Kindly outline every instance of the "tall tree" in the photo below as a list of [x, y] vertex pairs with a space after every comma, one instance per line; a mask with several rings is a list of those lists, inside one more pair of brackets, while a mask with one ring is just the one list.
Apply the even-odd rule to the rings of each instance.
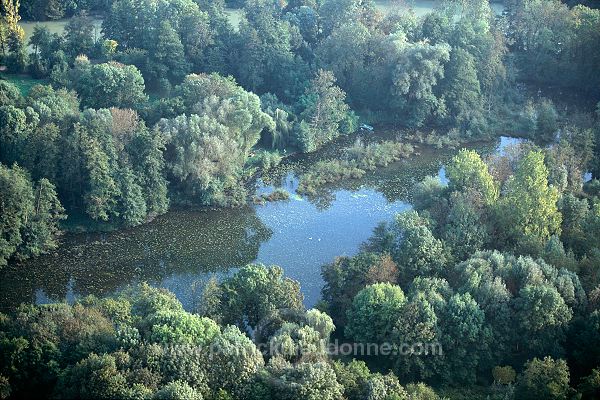
[[312, 81], [304, 96], [300, 99], [300, 106], [303, 110], [299, 117], [303, 120], [298, 135], [301, 151], [307, 152], [314, 151], [326, 143], [341, 135], [353, 132], [357, 127], [357, 118], [345, 102], [346, 95], [339, 87], [335, 86], [335, 76], [329, 71], [320, 70]]
[[500, 202], [500, 223], [514, 240], [530, 239], [544, 241], [554, 234], [560, 234], [560, 228], [562, 217], [557, 207], [559, 194], [557, 189], [548, 184], [548, 170], [544, 163], [544, 154], [540, 151], [530, 151], [521, 160], [514, 175], [506, 184], [506, 192]]

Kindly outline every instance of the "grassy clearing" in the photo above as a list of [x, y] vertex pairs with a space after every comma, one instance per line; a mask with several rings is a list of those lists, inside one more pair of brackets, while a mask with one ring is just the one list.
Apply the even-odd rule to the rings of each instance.
[[[69, 21], [69, 18], [62, 19], [53, 21], [39, 21], [41, 22], [33, 21], [21, 21], [19, 24], [23, 29], [25, 33], [25, 43], [28, 43], [29, 39], [33, 33], [35, 26], [39, 25], [42, 26], [46, 26], [51, 33], [63, 34], [65, 27]], [[94, 24], [96, 33], [99, 38], [101, 34], [102, 19], [94, 19]]]
[[45, 79], [35, 79], [29, 76], [24, 75], [4, 74], [0, 74], [0, 79], [9, 81], [17, 87], [21, 92], [24, 97], [28, 94], [32, 87], [38, 84], [47, 84], [49, 80]]
[[[63, 34], [65, 27], [69, 21], [69, 18], [65, 18], [60, 20], [50, 21], [21, 21], [19, 24], [23, 29], [25, 33], [25, 43], [28, 43], [29, 39], [33, 33], [35, 26], [39, 25], [47, 27], [51, 33]], [[226, 8], [225, 13], [233, 28], [237, 30], [243, 15], [243, 11], [239, 9]], [[101, 37], [102, 19], [98, 18], [94, 18], [95, 33], [97, 37]]]

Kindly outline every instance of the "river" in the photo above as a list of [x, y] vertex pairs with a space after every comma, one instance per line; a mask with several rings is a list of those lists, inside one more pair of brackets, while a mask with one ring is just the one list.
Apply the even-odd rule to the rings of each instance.
[[[356, 254], [379, 222], [391, 220], [395, 214], [410, 208], [412, 187], [428, 175], [438, 175], [444, 180], [443, 166], [456, 151], [436, 150], [420, 146], [417, 155], [366, 175], [363, 179], [344, 182], [328, 188], [316, 199], [296, 195], [297, 175], [309, 165], [319, 159], [332, 157], [352, 139], [348, 139], [314, 154], [287, 160], [263, 182], [257, 182], [256, 192], [269, 192], [274, 187], [282, 187], [292, 193], [291, 200], [250, 206], [238, 209], [172, 211], [143, 226], [107, 233], [67, 234], [56, 251], [7, 268], [0, 273], [0, 309], [6, 311], [22, 303], [44, 303], [58, 301], [70, 301], [89, 294], [100, 296], [108, 295], [128, 285], [143, 281], [172, 290], [188, 310], [195, 309], [204, 282], [211, 276], [221, 277], [248, 263], [255, 262], [283, 266], [286, 275], [300, 282], [307, 306], [313, 306], [318, 301], [323, 283], [319, 267], [334, 260], [335, 256]], [[502, 138], [493, 142], [478, 144], [475, 148], [483, 154], [498, 153], [515, 139]]]

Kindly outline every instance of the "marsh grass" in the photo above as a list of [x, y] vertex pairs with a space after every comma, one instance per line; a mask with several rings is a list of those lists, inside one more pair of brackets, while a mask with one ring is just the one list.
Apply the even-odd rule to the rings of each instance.
[[381, 167], [385, 167], [392, 163], [409, 156], [414, 153], [414, 147], [410, 144], [391, 141], [385, 141], [378, 143], [363, 144], [359, 138], [352, 146], [344, 150], [347, 158], [320, 161], [311, 166], [306, 173], [301, 176], [297, 192], [309, 196], [317, 194], [320, 187], [346, 179], [360, 179], [368, 172]]

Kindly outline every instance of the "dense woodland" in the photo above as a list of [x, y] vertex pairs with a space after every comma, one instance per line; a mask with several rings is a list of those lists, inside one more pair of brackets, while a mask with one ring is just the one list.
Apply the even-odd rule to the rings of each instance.
[[[41, 392], [58, 398], [410, 400], [424, 399], [600, 399], [600, 50], [600, 10], [556, 0], [507, 1], [503, 15], [493, 15], [487, 0], [449, 1], [420, 18], [409, 12], [382, 14], [370, 0], [250, 0], [226, 4], [244, 8], [239, 28], [229, 24], [223, 1], [188, 0], [40, 1], [0, 0], [0, 63], [9, 78], [0, 80], [0, 268], [53, 250], [71, 219], [83, 220], [92, 229], [134, 227], [168, 211], [171, 206], [238, 207], [250, 202], [252, 181], [292, 152], [314, 152], [341, 136], [354, 135], [361, 123], [415, 132], [440, 145], [490, 139], [505, 133], [530, 139], [498, 156], [484, 158], [471, 150], [461, 150], [446, 167], [447, 183], [431, 176], [414, 188], [413, 210], [397, 216], [393, 223], [379, 226], [357, 256], [339, 258], [322, 268], [325, 286], [316, 309], [304, 309], [300, 287], [278, 268], [250, 264], [222, 281], [211, 281], [203, 291], [198, 310], [185, 310], [172, 293], [141, 284], [106, 298], [87, 297], [72, 304], [24, 305], [10, 314], [0, 314], [0, 398], [36, 398]], [[357, 143], [343, 159], [317, 164], [302, 177], [300, 190], [314, 195], [321, 185], [342, 177], [354, 177], [413, 153], [410, 142], [384, 142], [367, 147]], [[354, 343], [390, 344], [396, 351], [405, 343], [439, 343], [444, 353], [345, 357], [328, 354], [325, 347], [333, 339]], [[27, 43], [18, 21], [55, 19], [71, 16], [62, 35], [38, 25]], [[42, 82], [25, 92], [11, 82], [10, 77], [27, 75]], [[102, 17], [101, 35], [90, 15]], [[274, 345], [278, 352], [264, 352], [264, 344]]]

